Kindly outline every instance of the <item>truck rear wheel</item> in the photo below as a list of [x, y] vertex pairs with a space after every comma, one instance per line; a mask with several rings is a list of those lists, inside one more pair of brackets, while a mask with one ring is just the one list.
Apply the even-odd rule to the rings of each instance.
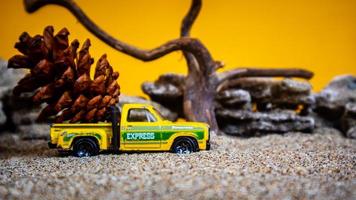
[[182, 137], [177, 139], [176, 139], [172, 146], [172, 152], [179, 154], [189, 154], [193, 152], [197, 151], [197, 145], [195, 140], [194, 142], [194, 139], [187, 137]]
[[76, 140], [73, 147], [73, 152], [74, 156], [79, 157], [85, 157], [97, 155], [99, 152], [99, 148], [97, 144], [93, 139], [89, 138], [79, 138], [81, 139]]

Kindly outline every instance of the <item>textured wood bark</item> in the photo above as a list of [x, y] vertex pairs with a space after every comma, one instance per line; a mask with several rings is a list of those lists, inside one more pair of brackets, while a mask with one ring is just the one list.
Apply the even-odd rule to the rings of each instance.
[[213, 132], [218, 133], [218, 128], [215, 117], [214, 98], [217, 87], [226, 81], [232, 78], [248, 76], [258, 76], [259, 72], [263, 76], [272, 76], [279, 75], [283, 76], [283, 73], [289, 74], [286, 76], [300, 76], [299, 73], [295, 73], [286, 69], [281, 71], [271, 70], [255, 70], [239, 71], [239, 69], [223, 76], [218, 77], [215, 70], [223, 66], [221, 62], [214, 61], [208, 49], [197, 39], [189, 37], [190, 30], [201, 9], [202, 4], [202, 0], [193, 0], [189, 11], [182, 22], [180, 38], [169, 41], [160, 46], [150, 50], [143, 50], [119, 40], [106, 33], [92, 21], [87, 16], [73, 0], [24, 0], [27, 12], [31, 13], [44, 6], [50, 4], [54, 4], [62, 6], [66, 8], [92, 33], [100, 39], [115, 49], [123, 53], [144, 61], [152, 61], [172, 52], [182, 50], [188, 66], [188, 74], [185, 82], [184, 105], [184, 111], [185, 115], [188, 120], [205, 122], [209, 123]]
[[[189, 52], [183, 51], [184, 56], [186, 60], [188, 67], [188, 74], [186, 78], [184, 91], [183, 98], [183, 110], [185, 115], [188, 120], [192, 121], [196, 121], [207, 122], [213, 132], [218, 133], [218, 127], [215, 115], [214, 103], [215, 89], [215, 84], [214, 80], [216, 79], [215, 66], [210, 65], [208, 66], [201, 66], [197, 61], [195, 56]], [[190, 30], [199, 14], [202, 6], [202, 0], [193, 0], [190, 8], [188, 12], [182, 21], [181, 30], [180, 34], [181, 38], [190, 36]]]

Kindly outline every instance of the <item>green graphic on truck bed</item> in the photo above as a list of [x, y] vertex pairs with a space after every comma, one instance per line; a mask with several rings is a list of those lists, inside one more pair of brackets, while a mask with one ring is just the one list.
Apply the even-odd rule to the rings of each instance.
[[68, 142], [74, 137], [78, 135], [79, 136], [93, 136], [97, 138], [99, 140], [103, 139], [102, 138], [100, 134], [93, 132], [83, 133], [85, 134], [79, 133], [74, 133], [76, 132], [69, 133], [63, 132], [64, 135], [63, 140], [64, 142]]

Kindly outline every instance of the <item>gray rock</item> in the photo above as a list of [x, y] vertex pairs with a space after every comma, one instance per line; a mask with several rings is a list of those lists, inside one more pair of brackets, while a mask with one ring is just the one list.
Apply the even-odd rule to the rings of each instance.
[[[12, 90], [16, 85], [19, 80], [25, 75], [25, 71], [21, 69], [7, 69], [7, 62], [3, 61], [0, 61], [0, 104], [3, 106], [0, 109], [0, 129], [5, 130], [18, 131], [27, 133], [33, 136], [37, 133], [37, 126], [42, 126], [35, 123], [36, 118], [40, 111], [40, 107], [33, 105], [29, 99], [32, 95], [30, 93], [22, 95], [21, 97], [16, 97], [12, 95]], [[26, 131], [21, 129], [26, 125]], [[47, 136], [49, 131], [46, 131]]]
[[356, 118], [356, 102], [349, 102], [351, 103], [347, 103], [345, 107], [345, 115], [351, 118]]
[[179, 88], [183, 88], [185, 83], [185, 77], [184, 75], [169, 73], [165, 74], [164, 74], [160, 76], [156, 82], [163, 83], [170, 83], [174, 85]]
[[146, 82], [141, 85], [143, 92], [149, 96], [151, 100], [159, 103], [165, 107], [168, 108], [174, 112], [178, 113], [178, 117], [183, 117], [183, 100], [184, 86], [185, 76], [177, 74], [162, 74], [154, 83], [150, 82]]
[[288, 79], [283, 79], [277, 86], [279, 89], [279, 91], [284, 91], [291, 94], [306, 94], [306, 95], [310, 94], [311, 90], [312, 87], [311, 87], [310, 83], [306, 82], [298, 81], [290, 79], [286, 78]]
[[278, 84], [273, 85], [272, 89], [272, 96], [270, 100], [272, 104], [276, 105], [277, 107], [280, 106], [287, 105], [296, 106], [296, 107], [300, 105], [309, 106], [314, 104], [315, 102], [314, 98], [311, 94], [311, 87], [310, 83], [303, 81], [298, 81], [290, 79], [283, 79], [282, 81], [278, 82]]
[[329, 119], [336, 120], [340, 118], [344, 113], [346, 104], [351, 102], [356, 102], [356, 77], [351, 75], [341, 75], [343, 76], [338, 76], [333, 79], [321, 92], [315, 95], [316, 104], [315, 107], [315, 111], [324, 117]]
[[13, 87], [16, 86], [17, 82], [22, 78], [24, 74], [24, 70], [14, 69], [8, 69], [7, 66], [7, 62], [1, 59], [0, 60], [0, 98], [1, 98], [9, 92], [10, 89], [11, 91]]
[[5, 123], [7, 118], [6, 119], [6, 115], [3, 110], [3, 105], [1, 101], [0, 102], [0, 124], [4, 124]]
[[38, 139], [49, 140], [50, 138], [50, 125], [48, 124], [40, 124], [32, 123], [34, 124], [24, 125], [19, 125], [18, 128], [19, 132], [22, 133], [21, 136], [22, 139], [27, 140], [33, 140]]
[[176, 74], [172, 74], [170, 73], [168, 74], [164, 74], [159, 77], [154, 83], [150, 82], [146, 82], [142, 84], [142, 88], [143, 92], [151, 97], [158, 98], [177, 98], [182, 97], [183, 93], [183, 88], [184, 84], [185, 76]]
[[311, 93], [311, 85], [307, 82], [302, 81], [298, 81], [290, 79], [277, 80], [272, 78], [241, 78], [230, 81], [227, 87], [229, 89], [241, 89], [245, 90], [249, 92], [251, 96], [252, 102], [257, 104], [257, 109], [260, 111], [265, 111], [270, 110], [276, 108], [282, 108], [295, 110], [301, 105], [308, 107], [314, 104], [314, 99]]
[[271, 98], [272, 94], [271, 87], [277, 83], [273, 79], [269, 78], [238, 78], [240, 79], [231, 80], [228, 85], [227, 87], [230, 89], [241, 89], [245, 90], [249, 92], [253, 101], [257, 101], [261, 99], [270, 98]]
[[38, 115], [43, 107], [36, 105], [33, 104], [31, 100], [27, 97], [23, 97], [25, 96], [19, 97], [13, 96], [11, 90], [10, 90], [8, 94], [3, 97], [2, 101], [5, 106], [6, 113], [7, 119], [5, 129], [12, 130], [16, 130], [21, 125], [25, 125], [34, 124], [36, 120]]
[[11, 112], [6, 111], [5, 109], [9, 110], [9, 108], [10, 108], [8, 104], [12, 102], [8, 101], [8, 100], [11, 95], [12, 91], [12, 89], [22, 77], [25, 71], [21, 70], [9, 69], [7, 67], [7, 62], [1, 59], [0, 60], [0, 129], [7, 129], [8, 124], [12, 124], [11, 119], [11, 115], [10, 117]]
[[32, 108], [32, 110], [30, 106], [29, 109], [24, 109], [16, 110], [16, 111], [12, 113], [12, 120], [15, 125], [26, 125], [35, 124], [38, 116], [41, 111], [41, 107]]
[[349, 138], [356, 139], [356, 126], [351, 127], [346, 133], [346, 136]]
[[313, 118], [309, 117], [300, 116], [291, 111], [275, 111], [266, 113], [258, 112], [254, 112], [241, 110], [237, 110], [219, 109], [216, 114], [217, 114], [218, 120], [219, 125], [223, 132], [231, 135], [248, 136], [257, 135], [267, 133], [283, 133], [287, 132], [296, 131], [310, 132], [314, 129], [315, 123]]
[[149, 104], [155, 107], [165, 119], [167, 119], [171, 121], [176, 121], [178, 118], [178, 114], [161, 105], [158, 103], [148, 100], [145, 99], [141, 97], [136, 97], [123, 95], [121, 94], [119, 98], [119, 105], [121, 108], [123, 104], [128, 103], [144, 103]]
[[224, 106], [232, 107], [237, 108], [246, 108], [246, 106], [250, 108], [251, 106], [251, 97], [249, 93], [247, 91], [239, 89], [229, 89], [218, 93], [216, 97], [216, 100], [221, 104]]
[[356, 138], [356, 103], [347, 103], [345, 107], [345, 111], [342, 117], [341, 122], [341, 128], [347, 137], [352, 138]]
[[329, 120], [324, 118], [317, 113], [313, 112], [311, 112], [306, 116], [312, 117], [314, 119], [315, 123], [315, 128], [326, 128], [324, 127], [330, 128], [334, 128], [338, 126], [338, 122], [336, 121]]
[[274, 96], [272, 100], [271, 99], [272, 109], [276, 108], [280, 108], [296, 110], [301, 106], [307, 110], [314, 105], [315, 99], [310, 95], [305, 95], [281, 94], [283, 95]]
[[149, 95], [150, 97], [157, 98], [177, 98], [182, 97], [183, 93], [183, 91], [178, 88], [178, 87], [172, 84], [168, 83], [158, 83], [145, 82], [142, 86], [142, 90], [143, 90], [145, 94]]

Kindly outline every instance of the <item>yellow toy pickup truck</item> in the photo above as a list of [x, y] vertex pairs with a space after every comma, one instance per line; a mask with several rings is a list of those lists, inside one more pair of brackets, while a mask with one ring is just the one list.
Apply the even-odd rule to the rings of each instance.
[[210, 132], [209, 127], [206, 123], [190, 122], [179, 122], [175, 123], [162, 119], [158, 112], [150, 105], [142, 104], [124, 104], [121, 113], [117, 107], [112, 107], [109, 116], [111, 123], [84, 123], [74, 124], [64, 123], [51, 125], [50, 134], [51, 138], [49, 144], [49, 148], [56, 148], [61, 151], [72, 151], [74, 156], [80, 157], [97, 155], [101, 150], [111, 150], [116, 152], [137, 151], [171, 151], [177, 153], [184, 154], [202, 150], [210, 150]]

